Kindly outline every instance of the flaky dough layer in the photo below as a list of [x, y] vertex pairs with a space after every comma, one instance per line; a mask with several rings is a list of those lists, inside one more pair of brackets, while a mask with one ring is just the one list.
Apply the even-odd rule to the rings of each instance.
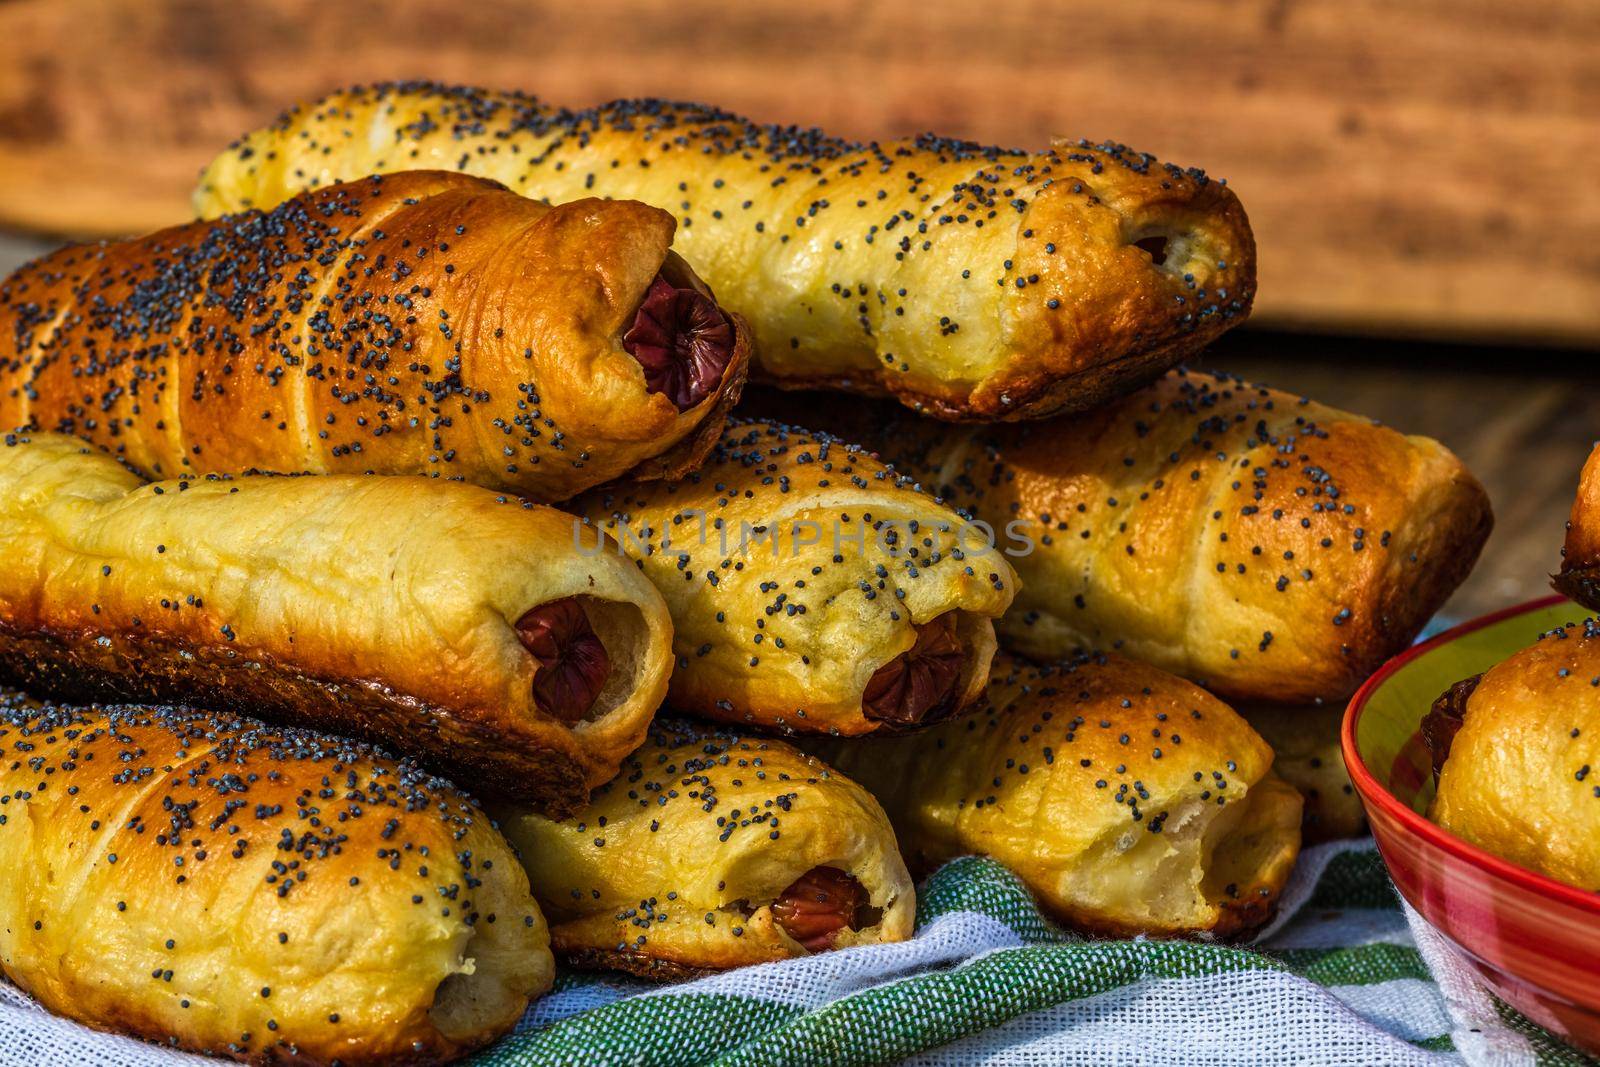
[[1303, 842], [1307, 846], [1327, 841], [1361, 836], [1367, 831], [1366, 813], [1350, 779], [1341, 751], [1340, 731], [1345, 709], [1340, 703], [1318, 707], [1259, 705], [1241, 705], [1236, 710], [1274, 751], [1273, 772], [1302, 794], [1304, 799]]
[[877, 730], [912, 728], [956, 713], [981, 692], [995, 645], [991, 620], [1005, 611], [1016, 591], [1016, 577], [1002, 555], [952, 511], [915, 489], [861, 449], [787, 425], [737, 420], [729, 425], [702, 468], [679, 482], [626, 484], [587, 494], [574, 508], [611, 535], [662, 593], [673, 616], [675, 665], [669, 699], [677, 710], [720, 720], [807, 733], [861, 734]]
[[[575, 809], [640, 741], [665, 691], [670, 664], [670, 619], [656, 590], [616, 553], [580, 555], [571, 516], [473, 486], [418, 478], [340, 476], [207, 478], [146, 484], [107, 455], [62, 434], [7, 438], [0, 450], [0, 665], [0, 675], [39, 691], [82, 697], [164, 700], [232, 709], [378, 740], [460, 774], [479, 788], [510, 793], [557, 813]], [[578, 707], [552, 710], [540, 701], [544, 672], [573, 669], [563, 647], [541, 659], [518, 625], [551, 605], [576, 606], [587, 650], [603, 645], [604, 675], [595, 679], [592, 699]]]
[[[507, 807], [495, 813], [522, 858], [551, 924], [557, 954], [581, 965], [619, 968], [650, 977], [675, 977], [806, 955], [813, 951], [905, 940], [912, 935], [915, 893], [883, 809], [859, 785], [782, 741], [712, 730], [670, 720], [655, 724], [645, 745], [627, 760], [618, 779], [598, 791], [590, 807], [561, 823]], [[804, 892], [820, 868], [829, 900]], [[843, 906], [835, 915], [816, 914]]]
[[1256, 248], [1244, 211], [1225, 184], [1118, 144], [1059, 140], [1043, 153], [1007, 150], [926, 135], [911, 140], [857, 143], [794, 127], [759, 126], [717, 108], [652, 100], [619, 100], [583, 112], [552, 108], [527, 95], [413, 83], [349, 89], [297, 108], [226, 150], [206, 170], [194, 199], [201, 215], [274, 204], [307, 188], [371, 173], [421, 167], [453, 168], [498, 179], [522, 194], [559, 202], [594, 195], [641, 200], [679, 215], [681, 247], [725, 301], [752, 322], [761, 374], [777, 383], [888, 394], [940, 418], [994, 420], [1087, 409], [1157, 375], [1244, 318], [1254, 297]]
[[816, 404], [774, 394], [755, 399], [754, 410], [788, 416], [805, 409], [824, 428], [867, 446], [930, 491], [993, 525], [1023, 588], [997, 629], [1007, 646], [1046, 660], [1089, 647], [1112, 648], [1203, 683], [1228, 699], [1286, 704], [1342, 701], [1388, 658], [1404, 649], [1470, 571], [1493, 525], [1490, 504], [1482, 485], [1444, 445], [1280, 391], [1217, 375], [1178, 371], [1114, 404], [1078, 416], [961, 431], [899, 412], [888, 405]]
[[418, 171], [334, 186], [259, 212], [172, 228], [136, 240], [68, 247], [22, 267], [0, 285], [0, 427], [69, 432], [106, 446], [150, 477], [237, 472], [422, 474], [467, 481], [553, 503], [618, 476], [671, 477], [693, 467], [714, 438], [743, 381], [750, 343], [740, 321], [717, 310], [704, 286], [670, 248], [676, 223], [668, 213], [636, 203], [581, 200], [554, 208], [516, 195], [495, 183], [458, 174]]
[[1000, 655], [983, 704], [971, 716], [904, 738], [806, 742], [807, 747], [862, 783], [887, 809], [913, 870], [927, 870], [966, 852], [993, 856], [1019, 875], [1054, 915], [1078, 928], [1117, 935], [1239, 934], [1267, 920], [1300, 850], [1300, 794], [1271, 773], [1272, 750], [1232, 709], [1189, 682], [1120, 656], [1089, 654], [1045, 669]]
[[1600, 781], [1594, 771], [1600, 761], [1600, 623], [1589, 619], [1553, 630], [1484, 673], [1466, 699], [1459, 729], [1435, 759], [1444, 758], [1429, 816], [1448, 831], [1493, 854], [1588, 891], [1600, 890]]
[[512, 851], [474, 803], [447, 783], [354, 742], [215, 713], [140, 707], [82, 708], [36, 704], [5, 692], [0, 695], [0, 795], [0, 964], [7, 977], [51, 1010], [81, 1022], [188, 1050], [260, 1063], [433, 1064], [451, 1060], [511, 1030], [530, 999], [550, 989], [554, 971], [546, 926]]

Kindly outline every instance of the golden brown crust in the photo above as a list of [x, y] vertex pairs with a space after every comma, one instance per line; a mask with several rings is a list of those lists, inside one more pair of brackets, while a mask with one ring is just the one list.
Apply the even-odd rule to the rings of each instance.
[[616, 101], [581, 113], [551, 108], [526, 95], [412, 83], [350, 89], [296, 109], [220, 154], [203, 176], [194, 200], [201, 215], [271, 204], [309, 187], [357, 175], [420, 166], [452, 167], [498, 179], [519, 192], [558, 201], [589, 195], [633, 198], [671, 210], [683, 219], [680, 243], [728, 304], [751, 319], [762, 378], [791, 386], [818, 385], [891, 396], [940, 419], [1019, 419], [1093, 407], [1183, 360], [1249, 313], [1255, 286], [1255, 243], [1242, 207], [1225, 184], [1113, 143], [1057, 140], [1046, 152], [1028, 153], [933, 137], [862, 145], [795, 128], [762, 127], [715, 108], [653, 100]]
[[1070, 378], [1056, 379], [1041, 375], [1014, 383], [1004, 391], [1011, 413], [978, 411], [971, 397], [954, 400], [944, 395], [920, 392], [904, 387], [892, 389], [877, 376], [845, 375], [759, 375], [760, 385], [798, 392], [823, 389], [875, 397], [890, 397], [913, 411], [946, 422], [970, 423], [1028, 420], [1081, 411], [1089, 411], [1112, 402], [1144, 386], [1199, 349], [1168, 345], [1074, 372]]
[[1565, 595], [1592, 610], [1600, 610], [1600, 447], [1596, 447], [1584, 465], [1568, 522], [1560, 569], [1552, 579], [1553, 586]]
[[1271, 773], [1272, 750], [1233, 710], [1191, 683], [1122, 657], [1092, 654], [1043, 669], [1000, 655], [984, 701], [971, 715], [910, 737], [806, 742], [805, 746], [856, 778], [885, 805], [913, 870], [925, 870], [970, 851], [992, 856], [1016, 872], [1055, 916], [1080, 929], [1119, 936], [1205, 933], [1226, 938], [1246, 932], [1267, 920], [1299, 852], [1301, 803], [1299, 795]]
[[1111, 647], [1202, 682], [1230, 699], [1297, 705], [1341, 700], [1385, 660], [1405, 647], [1469, 572], [1493, 524], [1488, 497], [1472, 474], [1443, 446], [1292, 395], [1221, 376], [1178, 371], [1113, 405], [1071, 418], [959, 431], [881, 406], [812, 403], [770, 394], [753, 398], [752, 410], [781, 415], [808, 410], [823, 428], [866, 445], [931, 491], [993, 525], [1023, 585], [997, 629], [1009, 647], [1047, 660], [1082, 647]]
[[132, 241], [67, 248], [23, 267], [0, 285], [0, 426], [71, 432], [110, 449], [149, 476], [246, 471], [430, 474], [556, 502], [621, 475], [670, 476], [691, 468], [709, 444], [743, 382], [750, 341], [741, 321], [732, 320], [730, 361], [715, 389], [684, 411], [650, 383], [623, 340], [657, 274], [704, 294], [704, 286], [669, 250], [676, 224], [667, 213], [637, 203], [582, 200], [555, 208], [519, 197], [492, 182], [451, 173], [417, 171], [334, 186], [259, 213], [178, 227]]
[[1305, 800], [1302, 831], [1304, 845], [1360, 836], [1366, 832], [1367, 824], [1364, 808], [1352, 785], [1341, 752], [1340, 729], [1345, 708], [1336, 704], [1321, 707], [1239, 706], [1238, 712], [1274, 751], [1273, 772], [1299, 792]]
[[626, 761], [619, 778], [598, 790], [588, 809], [558, 822], [503, 804], [493, 811], [520, 855], [550, 923], [553, 948], [559, 957], [577, 965], [622, 970], [647, 978], [676, 978], [807, 955], [810, 950], [789, 932], [777, 903], [801, 877], [823, 866], [858, 884], [872, 913], [826, 940], [830, 949], [910, 938], [915, 910], [914, 890], [883, 809], [859, 785], [782, 741], [707, 729], [672, 720], [655, 723], [645, 744]]
[[668, 699], [682, 713], [797, 732], [861, 734], [898, 725], [863, 704], [874, 673], [915, 655], [920, 629], [938, 621], [952, 624], [963, 658], [948, 698], [907, 718], [904, 727], [954, 713], [981, 692], [994, 642], [991, 620], [1005, 610], [1015, 591], [1015, 574], [996, 550], [963, 551], [959, 516], [912, 488], [863, 451], [795, 427], [734, 420], [700, 469], [681, 482], [626, 484], [586, 494], [573, 508], [612, 536], [663, 594], [673, 617], [675, 666]]
[[445, 782], [358, 743], [206, 712], [134, 707], [78, 708], [33, 704], [13, 694], [0, 694], [0, 745], [15, 756], [1, 763], [0, 861], [8, 873], [0, 887], [0, 963], [7, 977], [51, 1010], [98, 1028], [120, 1031], [178, 1048], [260, 1063], [431, 1064], [453, 1059], [509, 1031], [532, 997], [549, 989], [554, 975], [545, 923], [508, 845], [472, 801]]
[[[199, 704], [374, 739], [471, 778], [477, 788], [514, 795], [556, 814], [575, 810], [639, 742], [668, 685], [670, 622], [660, 596], [617, 552], [580, 556], [571, 516], [463, 484], [411, 478], [249, 476], [144, 484], [110, 457], [64, 435], [11, 436], [0, 453], [0, 641], [0, 676], [39, 692], [77, 699], [147, 699]], [[575, 601], [609, 657], [596, 697], [575, 715], [550, 712], [536, 699], [543, 671], [563, 668], [539, 660], [518, 634], [518, 621], [541, 606]]]
[[1590, 768], [1600, 768], [1600, 624], [1590, 618], [1555, 629], [1484, 673], [1467, 697], [1461, 724], [1449, 743], [1429, 817], [1445, 829], [1491, 853], [1586, 890], [1600, 890], [1600, 777]]

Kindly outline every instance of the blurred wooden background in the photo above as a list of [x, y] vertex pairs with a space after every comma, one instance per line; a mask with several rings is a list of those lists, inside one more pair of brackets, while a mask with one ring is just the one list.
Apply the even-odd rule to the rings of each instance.
[[[957, 0], [686, 0], [424, 3], [413, 0], [0, 0], [0, 227], [58, 236], [144, 230], [184, 219], [194, 174], [228, 140], [297, 101], [355, 82], [412, 76], [525, 89], [574, 107], [632, 94], [708, 100], [765, 121], [818, 125], [848, 136], [884, 138], [927, 130], [1033, 148], [1054, 134], [1116, 139], [1229, 179], [1248, 209], [1260, 242], [1260, 297], [1250, 325], [1225, 337], [1203, 360], [1443, 440], [1488, 484], [1499, 521], [1481, 565], [1445, 610], [1461, 618], [1543, 593], [1581, 464], [1600, 429], [1600, 126], [1600, 0], [1126, 0], [1112, 5], [1056, 0], [977, 5]], [[0, 275], [49, 246], [50, 240], [0, 234]]]
[[1600, 10], [1598, 0], [1126, 0], [1110, 5], [1067, 0], [974, 4], [961, 0], [686, 0], [424, 3], [413, 0], [0, 0], [0, 222], [54, 234], [139, 230], [182, 219], [193, 174], [223, 143], [294, 102], [352, 82], [415, 76], [527, 89], [562, 104], [585, 105], [627, 94], [709, 99], [764, 121], [820, 125], [848, 136], [887, 137], [929, 130], [1036, 148], [1054, 133], [1115, 139], [1230, 179], [1250, 212], [1262, 249], [1258, 321], [1268, 325], [1440, 337], [1505, 338], [1593, 346], [1600, 343]]

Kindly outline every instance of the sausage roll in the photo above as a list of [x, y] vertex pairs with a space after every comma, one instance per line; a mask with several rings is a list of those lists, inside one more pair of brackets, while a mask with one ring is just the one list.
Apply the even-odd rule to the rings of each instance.
[[1057, 918], [1085, 931], [1117, 935], [1237, 935], [1268, 919], [1300, 848], [1301, 797], [1271, 771], [1273, 751], [1232, 709], [1192, 684], [1143, 664], [1112, 655], [1085, 654], [1055, 666], [1037, 667], [998, 656], [985, 701], [973, 714], [908, 738], [809, 741], [806, 747], [860, 782], [885, 805], [913, 870], [927, 870], [966, 852], [990, 855], [1017, 873]]
[[584, 811], [560, 823], [519, 809], [501, 808], [495, 814], [520, 855], [551, 924], [552, 945], [559, 956], [577, 965], [621, 969], [648, 977], [681, 977], [845, 947], [905, 940], [911, 936], [915, 910], [914, 889], [884, 811], [860, 786], [782, 741], [715, 732], [668, 720], [652, 727], [648, 740]]
[[682, 219], [681, 247], [730, 306], [751, 319], [762, 373], [774, 382], [886, 394], [943, 419], [1021, 419], [1094, 406], [1174, 365], [1247, 316], [1255, 292], [1255, 247], [1245, 212], [1225, 184], [1116, 143], [1058, 140], [1043, 152], [1008, 150], [937, 137], [858, 143], [795, 127], [762, 127], [716, 108], [651, 100], [617, 101], [577, 112], [549, 107], [530, 96], [414, 83], [351, 89], [294, 110], [229, 148], [205, 171], [195, 199], [202, 216], [274, 204], [305, 189], [374, 172], [423, 167], [453, 168], [497, 179], [525, 195], [559, 202], [592, 195], [635, 199], [672, 211]]
[[[959, 431], [882, 406], [832, 404], [814, 415], [819, 426], [871, 447], [903, 473], [990, 524], [1022, 581], [1021, 591], [999, 627], [1004, 644], [1047, 660], [1083, 647], [1113, 648], [1205, 684], [1226, 698], [1294, 705], [1343, 700], [1385, 660], [1405, 648], [1471, 569], [1493, 523], [1488, 496], [1457, 457], [1433, 439], [1404, 435], [1360, 417], [1236, 379], [1179, 370], [1116, 404], [1078, 417]], [[802, 407], [795, 399], [767, 394], [754, 407], [784, 413]]]
[[110, 457], [68, 437], [9, 437], [0, 453], [0, 676], [36, 692], [87, 699], [149, 699], [235, 710], [392, 744], [489, 790], [507, 792], [560, 814], [577, 808], [639, 742], [665, 691], [670, 666], [670, 619], [657, 591], [616, 553], [580, 556], [570, 515], [464, 484], [415, 478], [219, 476], [146, 485]]
[[1015, 575], [997, 550], [966, 534], [962, 520], [856, 447], [780, 424], [736, 421], [729, 426], [702, 468], [679, 483], [639, 483], [595, 491], [575, 503], [580, 512], [611, 535], [661, 591], [673, 616], [675, 664], [669, 698], [675, 709], [711, 718], [803, 733], [861, 734], [881, 729], [909, 728], [953, 714], [981, 692], [995, 646], [992, 619], [1004, 611], [1016, 591]]
[[125, 706], [85, 708], [38, 704], [0, 693], [0, 851], [0, 965], [6, 977], [51, 1010], [89, 1025], [207, 1054], [264, 1063], [339, 1064], [441, 1064], [509, 1032], [532, 998], [550, 989], [554, 975], [547, 928], [514, 853], [474, 803], [448, 783], [359, 743], [211, 712]]
[[1428, 816], [1444, 829], [1495, 855], [1586, 890], [1600, 890], [1600, 775], [1591, 771], [1600, 764], [1600, 624], [1588, 619], [1553, 630], [1480, 676], [1463, 680], [1443, 693], [1424, 722], [1423, 735], [1432, 752], [1439, 780]]
[[1289, 708], [1270, 705], [1247, 705], [1237, 708], [1240, 714], [1274, 751], [1273, 772], [1300, 792], [1304, 800], [1302, 832], [1304, 845], [1360, 836], [1366, 831], [1366, 815], [1349, 777], [1341, 752], [1340, 729], [1345, 709], [1341, 704]]
[[1583, 468], [1577, 493], [1570, 514], [1559, 572], [1553, 579], [1554, 588], [1591, 610], [1600, 610], [1600, 446], [1596, 446]]
[[685, 263], [669, 251], [676, 223], [668, 213], [636, 203], [583, 200], [554, 208], [516, 195], [492, 182], [452, 173], [416, 172], [337, 185], [260, 212], [178, 227], [126, 242], [65, 248], [21, 268], [0, 285], [0, 427], [69, 432], [110, 448], [149, 477], [262, 469], [281, 472], [423, 474], [468, 481], [553, 503], [618, 476], [673, 477], [694, 466], [714, 438], [743, 381], [749, 344], [739, 318], [722, 311]]

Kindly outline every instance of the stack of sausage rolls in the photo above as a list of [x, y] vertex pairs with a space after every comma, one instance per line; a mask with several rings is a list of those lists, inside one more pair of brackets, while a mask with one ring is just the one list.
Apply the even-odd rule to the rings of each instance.
[[1061, 922], [1092, 934], [1242, 937], [1268, 919], [1307, 832], [1349, 827], [1315, 750], [1332, 739], [1318, 714], [1406, 644], [1470, 568], [1492, 521], [1483, 489], [1443, 447], [1283, 393], [1175, 368], [1250, 310], [1255, 248], [1242, 207], [1224, 184], [1117, 145], [1062, 141], [1033, 154], [932, 138], [865, 144], [754, 124], [709, 107], [630, 100], [572, 113], [518, 94], [395, 83], [333, 94], [244, 137], [210, 164], [195, 195], [199, 221], [129, 241], [61, 249], [0, 282], [0, 676], [1, 969], [47, 1007], [91, 1025], [242, 1060], [441, 1062], [493, 1041], [550, 985], [555, 962], [671, 978], [911, 937], [917, 875], [961, 853], [984, 853], [1013, 868]]

